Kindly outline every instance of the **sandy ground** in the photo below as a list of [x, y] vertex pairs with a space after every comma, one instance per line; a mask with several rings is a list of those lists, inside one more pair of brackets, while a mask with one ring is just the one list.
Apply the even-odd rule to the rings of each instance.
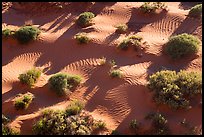
[[[31, 43], [26, 46], [21, 46], [14, 39], [3, 40], [2, 50], [2, 113], [8, 116], [13, 120], [10, 125], [21, 131], [21, 134], [32, 134], [32, 123], [38, 119], [39, 113], [42, 109], [50, 107], [63, 109], [69, 104], [70, 100], [66, 97], [57, 97], [54, 93], [50, 92], [47, 86], [47, 80], [54, 74], [58, 72], [65, 72], [75, 74], [79, 74], [83, 76], [83, 85], [79, 88], [71, 95], [70, 99], [80, 99], [86, 102], [85, 110], [89, 111], [95, 118], [104, 120], [107, 124], [108, 128], [113, 130], [115, 129], [122, 133], [129, 134], [128, 126], [130, 121], [135, 118], [142, 123], [144, 127], [148, 127], [149, 123], [143, 118], [150, 112], [160, 112], [166, 116], [173, 134], [182, 134], [184, 130], [178, 123], [185, 118], [194, 126], [202, 126], [202, 109], [199, 104], [201, 96], [192, 102], [193, 108], [189, 111], [180, 110], [178, 111], [173, 111], [166, 107], [160, 106], [156, 106], [152, 99], [152, 94], [145, 86], [149, 75], [161, 69], [161, 66], [175, 70], [185, 69], [191, 71], [202, 71], [202, 57], [201, 48], [197, 55], [193, 57], [188, 57], [177, 61], [173, 61], [161, 53], [162, 45], [167, 41], [170, 36], [184, 32], [196, 35], [202, 40], [202, 21], [186, 18], [189, 9], [192, 5], [188, 3], [172, 2], [165, 2], [168, 7], [168, 12], [155, 15], [143, 15], [136, 9], [143, 3], [139, 2], [122, 2], [81, 3], [61, 3], [57, 2], [48, 4], [38, 3], [32, 3], [21, 6], [16, 3], [2, 3], [2, 28], [6, 27], [15, 29], [29, 22], [40, 28], [42, 32], [39, 37], [39, 40]], [[125, 52], [116, 50], [116, 46], [122, 39], [131, 34], [137, 34], [142, 37], [146, 42], [145, 51], [142, 52], [143, 56], [140, 59], [134, 51], [129, 51]], [[31, 89], [20, 84], [18, 80], [18, 75], [33, 67], [39, 67], [47, 70], [42, 75], [35, 87]], [[13, 100], [17, 93], [32, 92], [36, 97], [27, 110], [23, 111], [16, 111], [13, 105]], [[108, 74], [110, 66], [99, 66], [100, 58], [104, 56], [109, 60], [114, 59], [117, 64], [117, 68], [121, 70], [124, 75], [124, 79], [111, 79]], [[90, 11], [96, 14], [94, 21], [95, 24], [86, 28], [81, 28], [74, 23], [78, 15], [85, 11]], [[91, 43], [87, 45], [81, 46], [77, 44], [73, 37], [77, 32], [87, 32], [92, 39]], [[120, 23], [127, 23], [129, 27], [129, 31], [125, 34], [116, 34], [114, 26]]]

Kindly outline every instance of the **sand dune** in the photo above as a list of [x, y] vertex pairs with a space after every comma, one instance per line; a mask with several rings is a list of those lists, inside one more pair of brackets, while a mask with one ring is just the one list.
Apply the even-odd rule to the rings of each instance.
[[[2, 12], [2, 28], [17, 28], [23, 25], [26, 21], [31, 22], [42, 30], [38, 40], [25, 46], [20, 45], [13, 39], [3, 40], [2, 51], [2, 112], [10, 117], [12, 120], [11, 126], [21, 131], [21, 134], [32, 134], [32, 124], [38, 117], [42, 109], [51, 107], [54, 108], [65, 108], [69, 103], [71, 99], [81, 99], [86, 103], [85, 110], [90, 112], [95, 118], [104, 120], [107, 124], [108, 128], [112, 130], [116, 129], [121, 132], [129, 134], [128, 126], [130, 121], [135, 118], [142, 122], [146, 129], [150, 123], [144, 120], [146, 113], [160, 111], [166, 115], [170, 126], [174, 134], [181, 134], [182, 127], [177, 123], [185, 118], [195, 126], [202, 126], [202, 109], [196, 105], [189, 111], [184, 111], [174, 112], [165, 107], [158, 107], [152, 100], [152, 94], [146, 87], [148, 76], [164, 67], [176, 70], [184, 69], [191, 70], [202, 71], [202, 47], [196, 57], [185, 58], [176, 62], [171, 60], [167, 56], [162, 54], [162, 45], [167, 41], [170, 36], [184, 32], [196, 35], [202, 40], [202, 22], [195, 20], [186, 18], [189, 10], [182, 7], [180, 2], [167, 2], [168, 12], [163, 12], [154, 16], [143, 16], [137, 9], [143, 2], [124, 2], [83, 3], [58, 2], [46, 4], [41, 3], [29, 4], [22, 6], [16, 3], [8, 3], [3, 3]], [[54, 73], [63, 72], [82, 75], [83, 79], [82, 86], [78, 88], [69, 98], [65, 97], [57, 97], [54, 93], [49, 91], [47, 81]], [[136, 34], [143, 37], [145, 43], [145, 50], [141, 52], [143, 57], [138, 57], [134, 51], [129, 51], [125, 52], [116, 50], [116, 46], [127, 36], [132, 34]], [[23, 85], [18, 82], [18, 75], [34, 67], [37, 67], [45, 70], [35, 87], [31, 89]], [[12, 103], [15, 96], [19, 93], [25, 93], [29, 91], [36, 96], [28, 110], [20, 112], [15, 110]], [[96, 14], [94, 20], [94, 25], [86, 28], [81, 28], [75, 24], [75, 20], [80, 13], [85, 11], [91, 11]], [[124, 75], [123, 79], [112, 79], [108, 74], [111, 67], [107, 64], [100, 66], [100, 57], [106, 57], [107, 61], [114, 59], [116, 61], [117, 67]], [[89, 37], [92, 38], [91, 43], [87, 45], [78, 45], [73, 36], [79, 32], [87, 32]], [[115, 33], [115, 25], [126, 22], [129, 28], [127, 34], [119, 34]]]

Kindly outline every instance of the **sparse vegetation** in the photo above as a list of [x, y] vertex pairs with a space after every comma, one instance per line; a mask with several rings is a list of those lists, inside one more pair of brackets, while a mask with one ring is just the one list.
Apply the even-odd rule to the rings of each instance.
[[130, 36], [122, 41], [117, 47], [117, 48], [122, 50], [126, 50], [130, 47], [132, 47], [137, 51], [140, 47], [142, 43], [141, 44], [142, 38], [142, 37], [135, 35], [131, 35], [133, 36]]
[[55, 91], [58, 95], [65, 95], [70, 94], [70, 90], [72, 92], [78, 85], [79, 87], [79, 85], [82, 80], [81, 76], [77, 75], [72, 75], [64, 73], [60, 73], [53, 75], [48, 81], [51, 89]]
[[34, 98], [34, 95], [28, 92], [28, 93], [20, 95], [14, 102], [14, 107], [15, 105], [16, 110], [20, 110], [27, 109], [30, 104]]
[[140, 123], [135, 119], [133, 119], [130, 123], [129, 127], [131, 128], [129, 129], [139, 129]]
[[122, 74], [120, 70], [111, 70], [109, 73], [109, 75], [113, 78], [117, 78], [115, 77], [122, 78]]
[[13, 35], [13, 31], [7, 28], [3, 30], [2, 31], [2, 36], [3, 38], [7, 38], [12, 35]]
[[199, 46], [201, 43], [201, 42], [198, 38], [194, 36], [189, 34], [183, 33], [184, 34], [175, 35], [177, 36], [172, 36], [169, 40], [165, 45], [165, 52], [173, 59], [177, 59], [187, 55], [194, 54], [198, 52]]
[[117, 28], [116, 31], [118, 33], [123, 33], [127, 32], [128, 26], [125, 24], [120, 24], [115, 27]]
[[145, 118], [151, 120], [152, 120], [151, 134], [156, 135], [167, 135], [171, 132], [170, 131], [167, 125], [168, 121], [167, 120], [162, 114], [157, 112], [158, 113], [152, 113], [148, 114]]
[[74, 36], [74, 37], [77, 41], [79, 44], [86, 44], [91, 41], [90, 40], [90, 39], [87, 35], [87, 33], [83, 32], [81, 33], [79, 33]]
[[154, 100], [159, 104], [166, 104], [169, 106], [174, 109], [185, 108], [190, 108], [189, 97], [191, 97], [193, 96], [201, 93], [202, 85], [202, 81], [201, 74], [197, 72], [193, 72], [181, 71], [177, 73], [174, 71], [164, 70], [159, 72], [158, 72], [150, 76], [149, 81], [148, 88], [149, 86], [150, 90], [154, 91]]
[[103, 57], [101, 59], [100, 57], [99, 65], [105, 65], [106, 63], [106, 59], [107, 58]]
[[38, 35], [40, 34], [40, 30], [37, 28], [33, 26], [24, 26], [22, 27], [18, 30], [16, 31], [15, 36], [18, 41], [22, 44], [26, 44], [33, 40], [36, 40]]
[[196, 5], [190, 9], [188, 16], [197, 18], [201, 18], [202, 16], [202, 4], [197, 4], [199, 5]]
[[145, 4], [141, 5], [140, 10], [145, 13], [154, 13], [156, 10], [161, 9], [162, 9], [162, 10], [167, 8], [167, 6], [162, 2], [145, 2], [143, 3]]
[[106, 123], [101, 120], [97, 121], [94, 123], [94, 129], [105, 129], [106, 125]]
[[63, 110], [59, 111], [49, 110], [50, 111], [46, 111], [46, 113], [43, 113], [42, 118], [33, 125], [33, 130], [34, 134], [41, 135], [89, 135], [93, 133], [94, 129], [94, 125], [95, 121], [92, 116], [87, 113], [83, 112], [78, 113], [75, 115], [67, 115], [67, 111], [65, 110], [64, 112]]
[[19, 135], [20, 133], [14, 129], [9, 126], [8, 124], [10, 121], [10, 119], [9, 119], [5, 116], [2, 114], [2, 135]]
[[34, 85], [40, 77], [42, 72], [41, 71], [40, 69], [34, 68], [30, 70], [29, 70], [25, 73], [19, 75], [18, 79], [19, 79], [21, 83], [25, 84], [31, 87], [34, 86]]
[[79, 16], [79, 17], [77, 21], [78, 25], [80, 25], [82, 27], [86, 27], [92, 25], [92, 21], [91, 23], [93, 17], [94, 19], [95, 15], [91, 12], [84, 12], [85, 13], [81, 13]]

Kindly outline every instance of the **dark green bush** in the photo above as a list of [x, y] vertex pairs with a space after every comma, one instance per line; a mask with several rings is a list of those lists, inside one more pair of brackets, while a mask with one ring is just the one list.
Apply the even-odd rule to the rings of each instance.
[[106, 127], [106, 123], [100, 120], [98, 122], [97, 120], [94, 124], [94, 129], [105, 129]]
[[175, 35], [177, 36], [172, 36], [169, 40], [165, 45], [165, 51], [171, 58], [176, 59], [180, 58], [187, 55], [194, 54], [198, 52], [199, 46], [201, 43], [201, 42], [198, 38], [194, 36], [189, 34], [183, 33], [184, 34]]
[[59, 73], [54, 75], [49, 79], [49, 82], [48, 80], [51, 89], [55, 91], [58, 95], [65, 95], [71, 93], [69, 92], [75, 90], [75, 89], [80, 83], [82, 79], [81, 76], [77, 75], [70, 75], [63, 73]]
[[90, 39], [87, 35], [87, 33], [81, 32], [83, 33], [79, 33], [74, 36], [74, 37], [77, 41], [79, 44], [87, 44], [90, 40]]
[[125, 24], [120, 24], [115, 27], [117, 28], [116, 31], [118, 33], [123, 33], [127, 32], [128, 26]]
[[41, 71], [41, 70], [34, 68], [30, 70], [29, 70], [25, 73], [19, 75], [18, 79], [19, 79], [21, 83], [26, 84], [31, 87], [35, 84], [40, 77], [42, 72]]
[[79, 26], [84, 27], [92, 25], [91, 21], [93, 17], [94, 19], [95, 15], [91, 12], [83, 12], [85, 13], [81, 13], [79, 16], [78, 20], [77, 21], [78, 25], [81, 25]]
[[139, 49], [141, 45], [142, 37], [135, 35], [131, 35], [133, 36], [130, 36], [122, 41], [117, 47], [117, 48], [122, 50], [126, 50], [130, 47], [132, 47], [136, 50], [138, 50]]
[[6, 123], [10, 122], [9, 118], [8, 118], [4, 115], [2, 113], [2, 123], [4, 124], [8, 124]]
[[189, 108], [189, 96], [191, 96], [196, 95], [201, 93], [202, 83], [202, 79], [200, 74], [196, 72], [193, 72], [181, 71], [177, 73], [174, 71], [164, 70], [162, 71], [154, 73], [156, 74], [151, 75], [149, 79], [148, 88], [153, 91], [154, 91], [154, 100], [159, 104], [166, 104], [172, 108], [174, 109], [183, 108]]
[[122, 74], [120, 70], [111, 70], [109, 73], [109, 74], [112, 78], [119, 77], [117, 78], [122, 78]]
[[15, 36], [20, 43], [22, 44], [26, 44], [31, 41], [34, 40], [36, 40], [38, 35], [40, 34], [40, 30], [38, 28], [31, 26], [25, 26], [21, 27], [17, 32], [16, 30]]
[[166, 9], [166, 5], [162, 2], [145, 2], [143, 3], [145, 4], [141, 5], [140, 10], [145, 13], [153, 13], [158, 9]]
[[202, 4], [197, 4], [199, 5], [196, 5], [190, 9], [188, 16], [197, 18], [201, 18], [202, 16]]
[[129, 127], [132, 129], [139, 129], [140, 123], [135, 119], [134, 119], [130, 122]]
[[81, 101], [75, 100], [73, 102], [72, 101], [68, 107], [67, 107], [65, 111], [66, 111], [66, 114], [70, 116], [71, 115], [75, 115], [80, 113], [84, 107], [84, 105]]
[[34, 95], [30, 93], [25, 93], [27, 94], [19, 95], [21, 96], [14, 101], [14, 105], [17, 110], [20, 110], [27, 109], [30, 104], [32, 101], [34, 97]]

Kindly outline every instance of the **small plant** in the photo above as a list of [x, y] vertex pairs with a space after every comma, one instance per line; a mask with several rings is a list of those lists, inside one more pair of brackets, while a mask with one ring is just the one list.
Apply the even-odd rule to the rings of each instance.
[[65, 112], [66, 110], [66, 114], [70, 116], [71, 115], [75, 115], [80, 113], [84, 107], [84, 106], [83, 102], [76, 100], [74, 100], [74, 101], [70, 103], [70, 105], [66, 108]]
[[140, 123], [135, 119], [133, 119], [130, 123], [129, 127], [132, 129], [138, 129], [140, 125]]
[[165, 49], [164, 49], [167, 54], [173, 59], [178, 59], [184, 56], [197, 53], [199, 48], [199, 46], [201, 42], [198, 38], [194, 36], [189, 34], [183, 33], [184, 34], [175, 35], [177, 36], [172, 36], [169, 40], [165, 45]]
[[69, 92], [75, 90], [75, 88], [79, 85], [82, 80], [81, 76], [77, 75], [71, 75], [63, 73], [59, 73], [54, 75], [48, 80], [49, 86], [50, 84], [50, 89], [54, 90], [58, 95], [65, 95], [71, 93]]
[[83, 12], [85, 13], [81, 13], [79, 16], [78, 20], [77, 21], [78, 25], [80, 25], [82, 27], [86, 27], [92, 25], [91, 20], [92, 22], [92, 18], [96, 17], [95, 16], [92, 12]]
[[136, 50], [138, 50], [141, 46], [142, 42], [141, 44], [142, 38], [142, 37], [135, 35], [131, 35], [133, 36], [130, 36], [122, 41], [117, 47], [117, 48], [122, 50], [126, 50], [130, 47], [132, 47]]
[[77, 41], [79, 44], [88, 44], [86, 43], [90, 42], [90, 38], [86, 35], [88, 34], [83, 32], [81, 33], [79, 33], [74, 36], [74, 37]]
[[20, 133], [14, 129], [10, 127], [7, 125], [2, 124], [2, 135], [20, 135]]
[[197, 18], [201, 18], [202, 16], [202, 4], [197, 4], [199, 5], [196, 5], [190, 9], [188, 16]]
[[117, 28], [116, 31], [118, 33], [123, 33], [127, 32], [128, 26], [125, 24], [120, 24], [115, 27]]
[[165, 9], [168, 7], [162, 2], [144, 2], [144, 3], [140, 8], [141, 11], [145, 13], [153, 13], [158, 9]]
[[18, 79], [19, 79], [21, 83], [26, 84], [31, 87], [35, 84], [40, 77], [42, 72], [41, 71], [41, 70], [34, 68], [30, 70], [29, 70], [25, 73], [19, 75]]
[[122, 74], [120, 70], [111, 70], [109, 73], [109, 74], [112, 78], [119, 77], [117, 78], [122, 78]]
[[20, 110], [27, 109], [30, 104], [32, 101], [34, 97], [34, 95], [28, 92], [28, 93], [25, 94], [20, 96], [20, 97], [15, 100], [14, 105], [17, 110]]
[[99, 65], [105, 65], [106, 63], [106, 59], [107, 58], [103, 57], [101, 59], [100, 57]]
[[20, 43], [22, 44], [26, 44], [33, 40], [36, 40], [38, 35], [40, 34], [40, 30], [37, 28], [33, 26], [25, 26], [21, 27], [17, 32], [16, 30], [15, 36]]
[[109, 63], [111, 67], [113, 67], [117, 65], [115, 60], [110, 60]]
[[111, 135], [120, 135], [120, 133], [116, 130], [112, 130]]
[[106, 125], [106, 123], [101, 120], [97, 121], [94, 123], [95, 130], [96, 129], [105, 129]]
[[165, 135], [169, 134], [169, 129], [167, 125], [168, 122], [166, 118], [162, 114], [157, 112], [158, 113], [152, 113], [148, 114], [145, 118], [146, 119], [152, 120], [152, 128], [153, 130], [152, 129], [153, 134], [160, 135]]
[[2, 36], [3, 38], [7, 38], [12, 35], [13, 35], [13, 31], [7, 28], [7, 29], [2, 30]]
[[8, 124], [6, 123], [10, 122], [9, 118], [8, 118], [4, 115], [2, 113], [2, 123], [4, 124]]

